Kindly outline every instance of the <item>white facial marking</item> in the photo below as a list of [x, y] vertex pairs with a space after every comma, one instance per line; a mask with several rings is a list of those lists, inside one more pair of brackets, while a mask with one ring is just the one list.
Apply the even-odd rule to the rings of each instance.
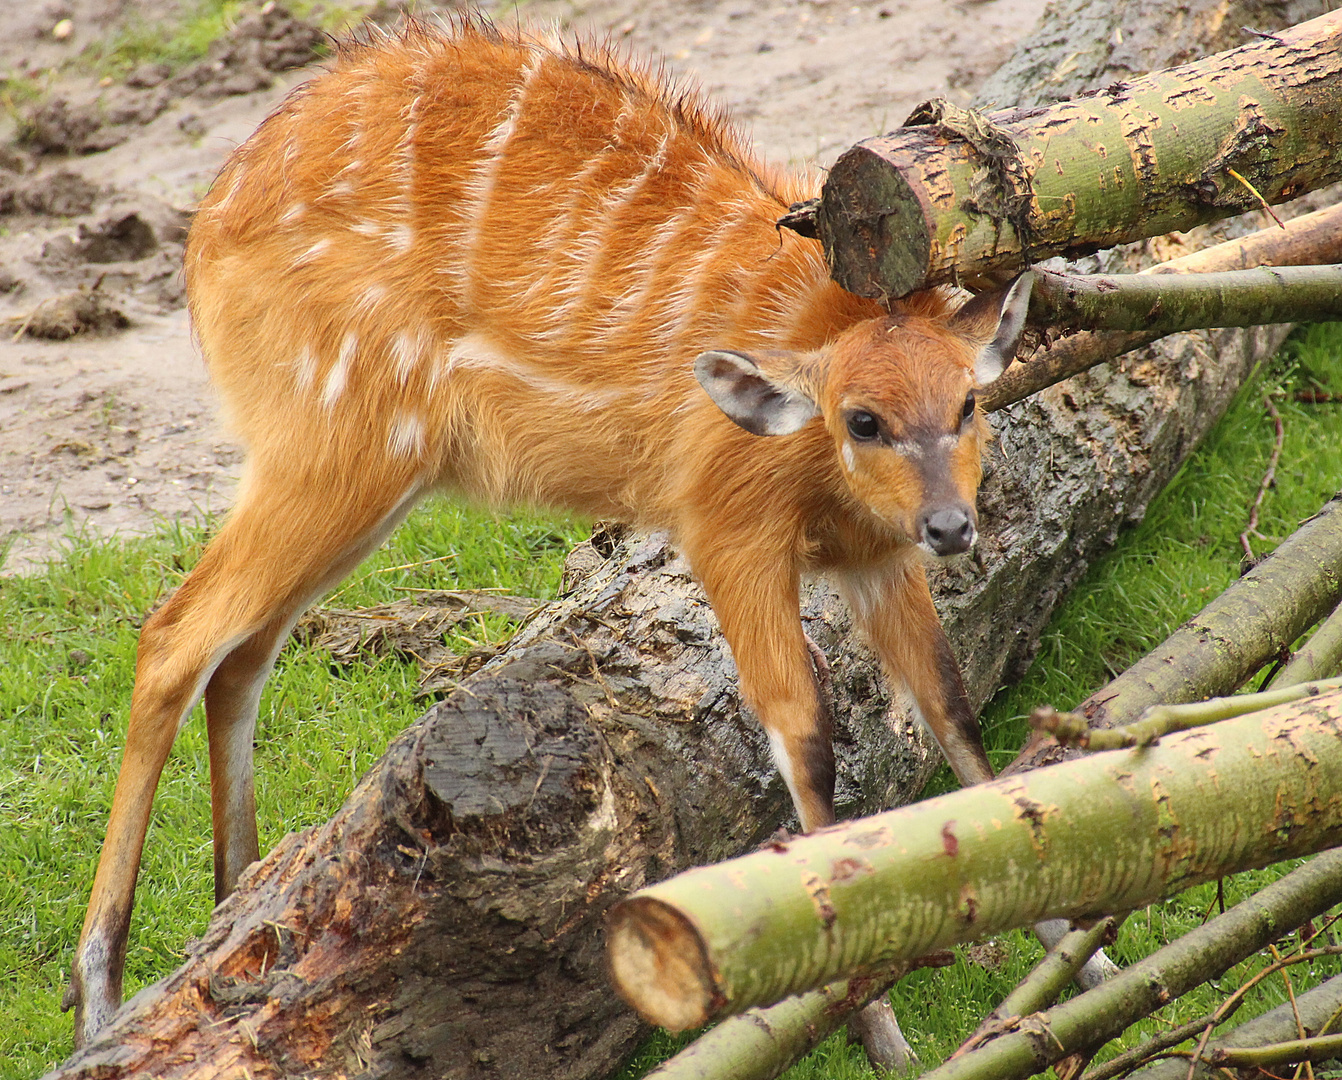
[[852, 472], [855, 470], [855, 456], [851, 444], [845, 441], [842, 446], [841, 454], [843, 462], [847, 471]]
[[357, 349], [358, 336], [351, 332], [345, 335], [337, 360], [328, 373], [323, 386], [322, 396], [323, 402], [328, 409], [332, 409], [345, 389], [349, 367]]

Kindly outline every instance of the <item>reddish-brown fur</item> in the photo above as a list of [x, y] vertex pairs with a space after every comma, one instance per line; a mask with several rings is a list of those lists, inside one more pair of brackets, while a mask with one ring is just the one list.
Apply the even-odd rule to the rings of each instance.
[[[768, 731], [807, 830], [832, 820], [832, 750], [797, 606], [801, 574], [832, 573], [893, 679], [906, 684], [963, 780], [990, 774], [916, 554], [929, 506], [954, 503], [969, 538], [984, 427], [968, 400], [976, 358], [997, 332], [999, 302], [955, 313], [938, 295], [921, 295], [891, 313], [832, 284], [819, 245], [773, 225], [813, 184], [763, 167], [722, 117], [596, 46], [557, 45], [464, 20], [448, 32], [412, 25], [397, 36], [343, 48], [329, 72], [296, 91], [229, 160], [196, 215], [185, 258], [192, 317], [215, 384], [249, 458], [236, 507], [193, 573], [142, 631], [125, 757], [70, 990], [81, 1042], [104, 1025], [118, 1000], [132, 896], [154, 789], [177, 728], [203, 693], [210, 739], [217, 897], [226, 896], [257, 852], [250, 749], [260, 688], [294, 619], [383, 540], [421, 494], [440, 487], [489, 504], [535, 503], [671, 529], [708, 592], [736, 658], [743, 692]], [[695, 357], [708, 350], [733, 350], [765, 382], [812, 401], [822, 414], [791, 433], [763, 439], [730, 421], [695, 379]], [[845, 426], [862, 409], [886, 425], [880, 442], [856, 444]]]

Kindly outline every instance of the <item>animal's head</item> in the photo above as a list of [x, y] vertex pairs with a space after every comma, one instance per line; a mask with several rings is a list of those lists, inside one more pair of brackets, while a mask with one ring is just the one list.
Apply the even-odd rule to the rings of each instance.
[[815, 353], [771, 353], [705, 352], [695, 362], [696, 377], [724, 414], [757, 436], [794, 434], [818, 415], [832, 438], [842, 473], [852, 494], [885, 523], [931, 555], [948, 556], [968, 551], [976, 536], [975, 498], [981, 475], [981, 453], [986, 430], [975, 394], [998, 378], [1015, 353], [1024, 326], [1032, 280], [1028, 271], [1003, 290], [976, 296], [948, 317], [900, 313], [859, 323]]

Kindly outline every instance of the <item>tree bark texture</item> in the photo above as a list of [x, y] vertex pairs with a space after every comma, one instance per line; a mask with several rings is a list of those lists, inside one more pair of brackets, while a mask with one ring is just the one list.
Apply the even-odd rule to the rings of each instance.
[[1064, 275], [1041, 269], [1035, 271], [1029, 314], [1030, 322], [1047, 327], [1167, 333], [1209, 327], [1249, 326], [1280, 322], [1319, 322], [1342, 318], [1342, 265], [1330, 264], [1241, 270], [1193, 274]]
[[863, 142], [842, 154], [826, 176], [815, 223], [836, 281], [858, 295], [885, 298], [952, 281], [974, 286], [1001, 279], [1038, 260], [1061, 254], [1070, 257], [1243, 213], [1262, 204], [1282, 202], [1342, 179], [1342, 146], [1333, 135], [1342, 118], [1342, 14], [1331, 13], [1190, 65], [1108, 85], [1100, 92], [1043, 108], [1020, 108], [986, 114], [934, 101], [916, 111], [901, 129]]
[[[1230, 694], [1331, 610], [1342, 596], [1342, 498], [1340, 494], [1292, 535], [1277, 550], [1208, 605], [1151, 652], [1082, 703], [1077, 710], [1096, 729], [1134, 723], [1151, 706], [1198, 701], [1211, 696]], [[1031, 739], [1011, 767], [1012, 771], [1036, 767], [1074, 755], [1043, 733]]]
[[[1204, 881], [1332, 847], [1342, 841], [1342, 693], [1335, 690], [1165, 738], [1155, 746], [1102, 753], [963, 790], [827, 829], [718, 865], [699, 867], [644, 889], [611, 909], [609, 947], [613, 981], [643, 1016], [678, 1031], [937, 950], [1050, 918], [1077, 918], [1131, 911]], [[1339, 880], [1324, 908], [1342, 898]]]
[[[600, 1077], [623, 1059], [647, 1030], [610, 991], [603, 964], [604, 913], [617, 898], [684, 868], [749, 851], [791, 814], [759, 727], [740, 707], [733, 668], [703, 595], [663, 539], [626, 542], [563, 600], [535, 617], [504, 654], [470, 678], [397, 739], [331, 822], [286, 839], [247, 875], [178, 972], [139, 995], [98, 1039], [53, 1076], [268, 1077], [289, 1073], [378, 1077]], [[1283, 327], [1181, 335], [999, 412], [980, 502], [982, 538], [972, 561], [933, 574], [938, 603], [976, 705], [1028, 664], [1055, 603], [1127, 522], [1134, 522], [1227, 405], [1246, 373], [1279, 345]], [[834, 676], [839, 813], [847, 817], [897, 804], [916, 794], [937, 760], [931, 743], [903, 708], [890, 709], [872, 655], [852, 639], [847, 612], [828, 588], [818, 584], [805, 597], [806, 631], [829, 655]], [[1279, 8], [1241, 12], [1242, 20], [1269, 31], [1282, 25]], [[1156, 261], [1142, 248], [1088, 269]], [[1196, 0], [1187, 18], [1211, 26], [1212, 0]], [[1195, 246], [1229, 236], [1224, 225], [1189, 239]]]
[[[1202, 273], [1249, 269], [1261, 266], [1315, 265], [1342, 262], [1342, 204], [1309, 213], [1277, 225], [1145, 268], [1140, 274]], [[1096, 365], [1109, 361], [1166, 335], [1162, 331], [1145, 328], [1137, 331], [1080, 331], [1056, 341], [1024, 363], [1014, 364], [980, 396], [980, 405], [988, 412], [1003, 408]]]

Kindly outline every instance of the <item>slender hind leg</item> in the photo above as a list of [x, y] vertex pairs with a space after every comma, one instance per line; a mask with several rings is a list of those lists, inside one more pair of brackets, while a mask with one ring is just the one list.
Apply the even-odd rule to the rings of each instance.
[[359, 475], [296, 476], [284, 467], [266, 468], [254, 463], [233, 513], [181, 587], [146, 623], [140, 639], [127, 739], [104, 844], [64, 1005], [75, 1007], [75, 1045], [83, 1045], [109, 1020], [119, 1004], [131, 908], [154, 792], [176, 734], [203, 693], [207, 700], [212, 776], [212, 811], [216, 833], [216, 897], [227, 896], [243, 867], [257, 855], [250, 749], [261, 687], [287, 632], [303, 609], [382, 541], [407, 512], [417, 492], [409, 477], [365, 467]]

